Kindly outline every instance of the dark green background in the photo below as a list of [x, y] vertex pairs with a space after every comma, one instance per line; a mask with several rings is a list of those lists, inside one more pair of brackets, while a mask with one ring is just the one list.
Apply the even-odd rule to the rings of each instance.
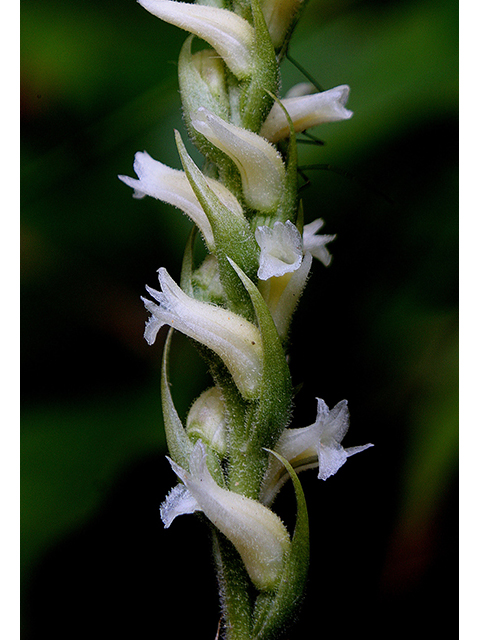
[[[22, 623], [24, 640], [76, 638], [194, 638], [214, 640], [219, 614], [207, 533], [194, 516], [180, 518], [165, 532], [157, 508], [176, 480], [166, 461], [159, 395], [159, 367], [163, 340], [148, 348], [142, 337], [146, 313], [140, 300], [146, 282], [156, 287], [156, 269], [163, 265], [177, 279], [190, 223], [180, 213], [152, 199], [137, 201], [115, 175], [129, 173], [137, 149], [178, 168], [172, 128], [182, 128], [175, 62], [186, 34], [150, 15], [133, 0], [21, 0], [22, 94]], [[326, 88], [349, 83], [352, 120], [316, 129], [325, 146], [301, 146], [300, 164], [330, 163], [348, 175], [323, 170], [307, 172], [312, 184], [303, 191], [306, 222], [322, 216], [326, 233], [338, 233], [329, 269], [317, 262], [293, 326], [291, 362], [295, 385], [301, 383], [293, 427], [314, 422], [317, 395], [331, 405], [347, 397], [352, 415], [346, 446], [375, 442], [375, 447], [351, 459], [327, 484], [308, 471], [302, 477], [311, 517], [312, 560], [307, 596], [300, 621], [289, 639], [332, 637], [455, 637], [457, 630], [458, 282], [458, 104], [458, 6], [453, 0], [391, 1], [311, 0], [291, 45], [291, 54]], [[175, 341], [172, 374], [174, 398], [182, 415], [207, 383], [202, 365], [191, 346], [180, 337]], [[304, 79], [288, 60], [282, 68], [284, 90]], [[282, 516], [294, 509], [294, 498], [287, 488], [277, 507]]]

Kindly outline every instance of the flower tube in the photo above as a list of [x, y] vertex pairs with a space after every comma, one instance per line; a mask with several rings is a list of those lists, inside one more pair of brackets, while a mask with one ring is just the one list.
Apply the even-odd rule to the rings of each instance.
[[[305, 95], [297, 97], [287, 98], [280, 100], [291, 117], [296, 133], [320, 124], [348, 119], [352, 117], [353, 112], [345, 108], [350, 89], [347, 85], [342, 85], [332, 89], [311, 95]], [[289, 135], [289, 125], [283, 109], [275, 102], [260, 131], [261, 135], [271, 142], [275, 143]]]
[[252, 132], [229, 123], [202, 107], [198, 109], [192, 120], [193, 127], [202, 134], [213, 144], [229, 156], [237, 167], [241, 176], [244, 195], [247, 204], [254, 209], [264, 212], [271, 211], [278, 205], [285, 182], [285, 169], [281, 156], [274, 147], [260, 136]]
[[204, 445], [197, 441], [190, 459], [190, 474], [170, 459], [169, 461], [173, 470], [185, 485], [178, 485], [169, 494], [160, 509], [165, 527], [169, 527], [173, 520], [179, 515], [202, 511], [209, 519], [233, 544], [237, 550], [254, 585], [261, 590], [273, 590], [280, 579], [285, 557], [291, 546], [289, 535], [279, 517], [261, 503], [218, 486], [207, 468]]
[[254, 33], [253, 27], [245, 20], [233, 12], [220, 8], [170, 0], [138, 0], [140, 4], [152, 14], [167, 22], [175, 25], [196, 35], [210, 44], [224, 60], [227, 65], [236, 76], [241, 79], [247, 77], [252, 72]]
[[[141, 198], [147, 195], [176, 207], [185, 213], [199, 228], [209, 249], [213, 250], [215, 246], [212, 229], [209, 221], [192, 188], [184, 171], [174, 169], [154, 159], [146, 152], [136, 152], [133, 168], [139, 180], [121, 174], [118, 179], [134, 189], [134, 197]], [[230, 211], [234, 216], [243, 218], [243, 210], [237, 199], [223, 184], [211, 178], [206, 178], [207, 184], [221, 201]]]
[[150, 346], [154, 342], [158, 331], [163, 325], [169, 325], [213, 350], [224, 362], [242, 395], [246, 398], [252, 399], [256, 397], [261, 382], [263, 366], [263, 352], [261, 335], [257, 327], [240, 316], [223, 308], [194, 299], [185, 294], [169, 275], [165, 269], [161, 267], [158, 271], [162, 291], [159, 292], [147, 286], [147, 290], [158, 303], [142, 298], [146, 308], [152, 314], [146, 324], [144, 337]]

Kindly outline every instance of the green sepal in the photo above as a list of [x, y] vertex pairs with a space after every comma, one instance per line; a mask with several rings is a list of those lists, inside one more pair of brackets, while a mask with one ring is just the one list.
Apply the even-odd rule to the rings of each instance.
[[190, 456], [194, 446], [188, 437], [174, 405], [170, 390], [168, 375], [168, 367], [169, 353], [174, 329], [170, 327], [164, 346], [162, 364], [161, 387], [161, 394], [164, 425], [169, 454], [173, 460], [188, 472]]
[[272, 640], [278, 636], [279, 631], [284, 629], [290, 623], [303, 599], [309, 563], [309, 528], [307, 507], [302, 487], [297, 475], [290, 463], [283, 456], [272, 450], [268, 451], [284, 464], [293, 482], [297, 505], [297, 514], [295, 528], [290, 548], [284, 562], [284, 566], [279, 584], [274, 593], [261, 593], [256, 600], [253, 616], [253, 623], [252, 640]]
[[259, 249], [249, 224], [245, 217], [235, 215], [222, 203], [214, 192], [209, 187], [204, 175], [189, 156], [178, 131], [176, 131], [175, 136], [178, 150], [184, 170], [195, 194], [201, 205], [211, 225], [215, 243], [215, 252], [218, 262], [221, 281], [232, 307], [232, 310], [245, 316], [245, 310], [250, 308], [249, 298], [245, 294], [245, 290], [228, 260], [230, 256], [250, 277], [254, 277], [258, 268], [258, 259]]
[[272, 41], [258, 0], [251, 0], [251, 5], [255, 35], [253, 72], [251, 76], [245, 83], [240, 99], [240, 111], [242, 119], [242, 126], [254, 132], [259, 131], [273, 104], [272, 94], [276, 95], [279, 88], [279, 69]]
[[[235, 434], [236, 446], [230, 448], [231, 462], [229, 473], [230, 488], [236, 487], [250, 497], [257, 498], [268, 458], [262, 449], [266, 447], [273, 447], [281, 433], [290, 421], [292, 398], [292, 386], [290, 373], [286, 360], [281, 341], [269, 310], [259, 290], [234, 261], [229, 259], [251, 299], [262, 340], [264, 357], [262, 379], [260, 385], [258, 400], [250, 403], [246, 410], [243, 429]], [[245, 460], [249, 461], [248, 466], [244, 464]]]

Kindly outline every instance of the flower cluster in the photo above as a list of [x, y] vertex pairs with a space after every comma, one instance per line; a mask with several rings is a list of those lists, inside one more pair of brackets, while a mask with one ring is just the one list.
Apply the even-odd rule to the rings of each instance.
[[[291, 428], [293, 389], [284, 351], [291, 320], [315, 258], [328, 267], [332, 258], [327, 247], [335, 235], [317, 235], [324, 222], [319, 218], [305, 225], [298, 196], [296, 133], [321, 124], [348, 119], [353, 115], [345, 106], [350, 89], [344, 85], [315, 94], [305, 82], [292, 89], [283, 100], [279, 98], [279, 65], [304, 2], [300, 0], [199, 0], [193, 4], [168, 0], [138, 0], [150, 13], [189, 32], [179, 57], [179, 81], [188, 136], [207, 159], [202, 170], [193, 162], [178, 131], [174, 134], [183, 170], [171, 169], [144, 152], [136, 153], [134, 167], [137, 178], [118, 176], [134, 190], [134, 197], [150, 196], [174, 206], [189, 217], [199, 230], [205, 246], [205, 260], [195, 266], [193, 255], [194, 233], [187, 245], [179, 286], [163, 267], [158, 270], [160, 291], [147, 287], [150, 298], [142, 298], [150, 315], [144, 337], [152, 345], [162, 325], [171, 327], [164, 348], [162, 376], [162, 405], [171, 467], [180, 481], [161, 506], [161, 518], [167, 528], [178, 515], [201, 511], [213, 527], [226, 637], [230, 640], [243, 638], [272, 639], [293, 613], [302, 590], [308, 563], [308, 532], [306, 510], [296, 472], [317, 467], [319, 479], [334, 475], [350, 456], [372, 445], [344, 449], [341, 444], [348, 428], [347, 402], [340, 402], [331, 410], [318, 398], [316, 423], [304, 428]], [[168, 382], [168, 362], [171, 337], [174, 328], [194, 340], [209, 367], [214, 384], [195, 401], [184, 426], [175, 409]], [[292, 537], [270, 506], [287, 478], [293, 479], [297, 500], [297, 523]], [[238, 602], [249, 602], [247, 613], [238, 610]], [[191, 53], [195, 37], [198, 51]], [[232, 550], [240, 562], [232, 563]], [[251, 584], [257, 589], [253, 602]]]

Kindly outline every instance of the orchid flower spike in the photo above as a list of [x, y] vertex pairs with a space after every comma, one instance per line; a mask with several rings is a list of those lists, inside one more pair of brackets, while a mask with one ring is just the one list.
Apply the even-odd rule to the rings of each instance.
[[[345, 108], [350, 89], [347, 85], [342, 85], [332, 89], [311, 95], [304, 95], [296, 97], [286, 98], [281, 101], [292, 120], [295, 132], [300, 132], [317, 125], [352, 118], [353, 112]], [[270, 112], [261, 129], [260, 134], [270, 141], [275, 143], [289, 135], [290, 131], [288, 122], [284, 112], [280, 105], [274, 103]]]
[[285, 556], [288, 552], [291, 544], [288, 532], [279, 517], [261, 503], [237, 493], [219, 487], [208, 470], [204, 445], [199, 440], [193, 450], [190, 460], [190, 473], [169, 459], [172, 468], [183, 483], [176, 486], [169, 494], [160, 508], [161, 517], [165, 527], [169, 527], [175, 518], [179, 515], [202, 511], [208, 518], [233, 544], [237, 550], [254, 585], [260, 590], [270, 590], [275, 588], [281, 576]]
[[147, 286], [147, 290], [158, 304], [142, 297], [146, 308], [152, 314], [147, 322], [144, 336], [149, 345], [153, 344], [159, 329], [164, 325], [169, 325], [213, 350], [225, 363], [242, 395], [246, 398], [252, 399], [257, 396], [262, 376], [263, 364], [263, 351], [261, 335], [257, 327], [240, 316], [223, 308], [191, 298], [175, 283], [164, 268], [159, 268], [158, 273], [162, 291], [159, 292]]
[[192, 125], [198, 132], [203, 134], [208, 140], [231, 158], [237, 167], [241, 177], [244, 196], [248, 205], [254, 209], [264, 212], [273, 211], [278, 204], [285, 184], [285, 168], [280, 154], [273, 146], [260, 136], [245, 129], [236, 126], [223, 120], [201, 106], [192, 119]]
[[[212, 229], [209, 221], [192, 188], [184, 171], [173, 169], [162, 163], [153, 159], [147, 152], [136, 152], [133, 168], [139, 180], [121, 174], [118, 179], [134, 189], [134, 197], [141, 198], [147, 195], [172, 205], [184, 212], [199, 228], [209, 250], [213, 251], [215, 244]], [[223, 184], [211, 178], [206, 178], [208, 186], [212, 189], [219, 199], [231, 212], [234, 216], [243, 218], [243, 210], [237, 199]]]
[[[345, 449], [341, 443], [348, 430], [349, 424], [349, 413], [346, 399], [341, 401], [331, 411], [322, 399], [317, 398], [317, 414], [315, 422], [308, 427], [296, 429], [285, 429], [278, 440], [275, 450], [288, 460], [297, 473], [304, 470], [318, 467], [318, 478], [324, 480], [334, 475], [346, 461], [348, 457], [372, 447], [371, 443], [361, 446], [350, 447]], [[277, 493], [288, 478], [279, 462], [272, 457], [266, 475], [262, 492], [262, 501], [268, 505], [272, 503]]]
[[221, 8], [184, 2], [178, 2], [171, 0], [138, 0], [140, 4], [152, 14], [167, 22], [192, 33], [209, 43], [220, 55], [231, 70], [240, 80], [251, 74], [253, 61], [254, 29], [248, 22], [234, 12]]

